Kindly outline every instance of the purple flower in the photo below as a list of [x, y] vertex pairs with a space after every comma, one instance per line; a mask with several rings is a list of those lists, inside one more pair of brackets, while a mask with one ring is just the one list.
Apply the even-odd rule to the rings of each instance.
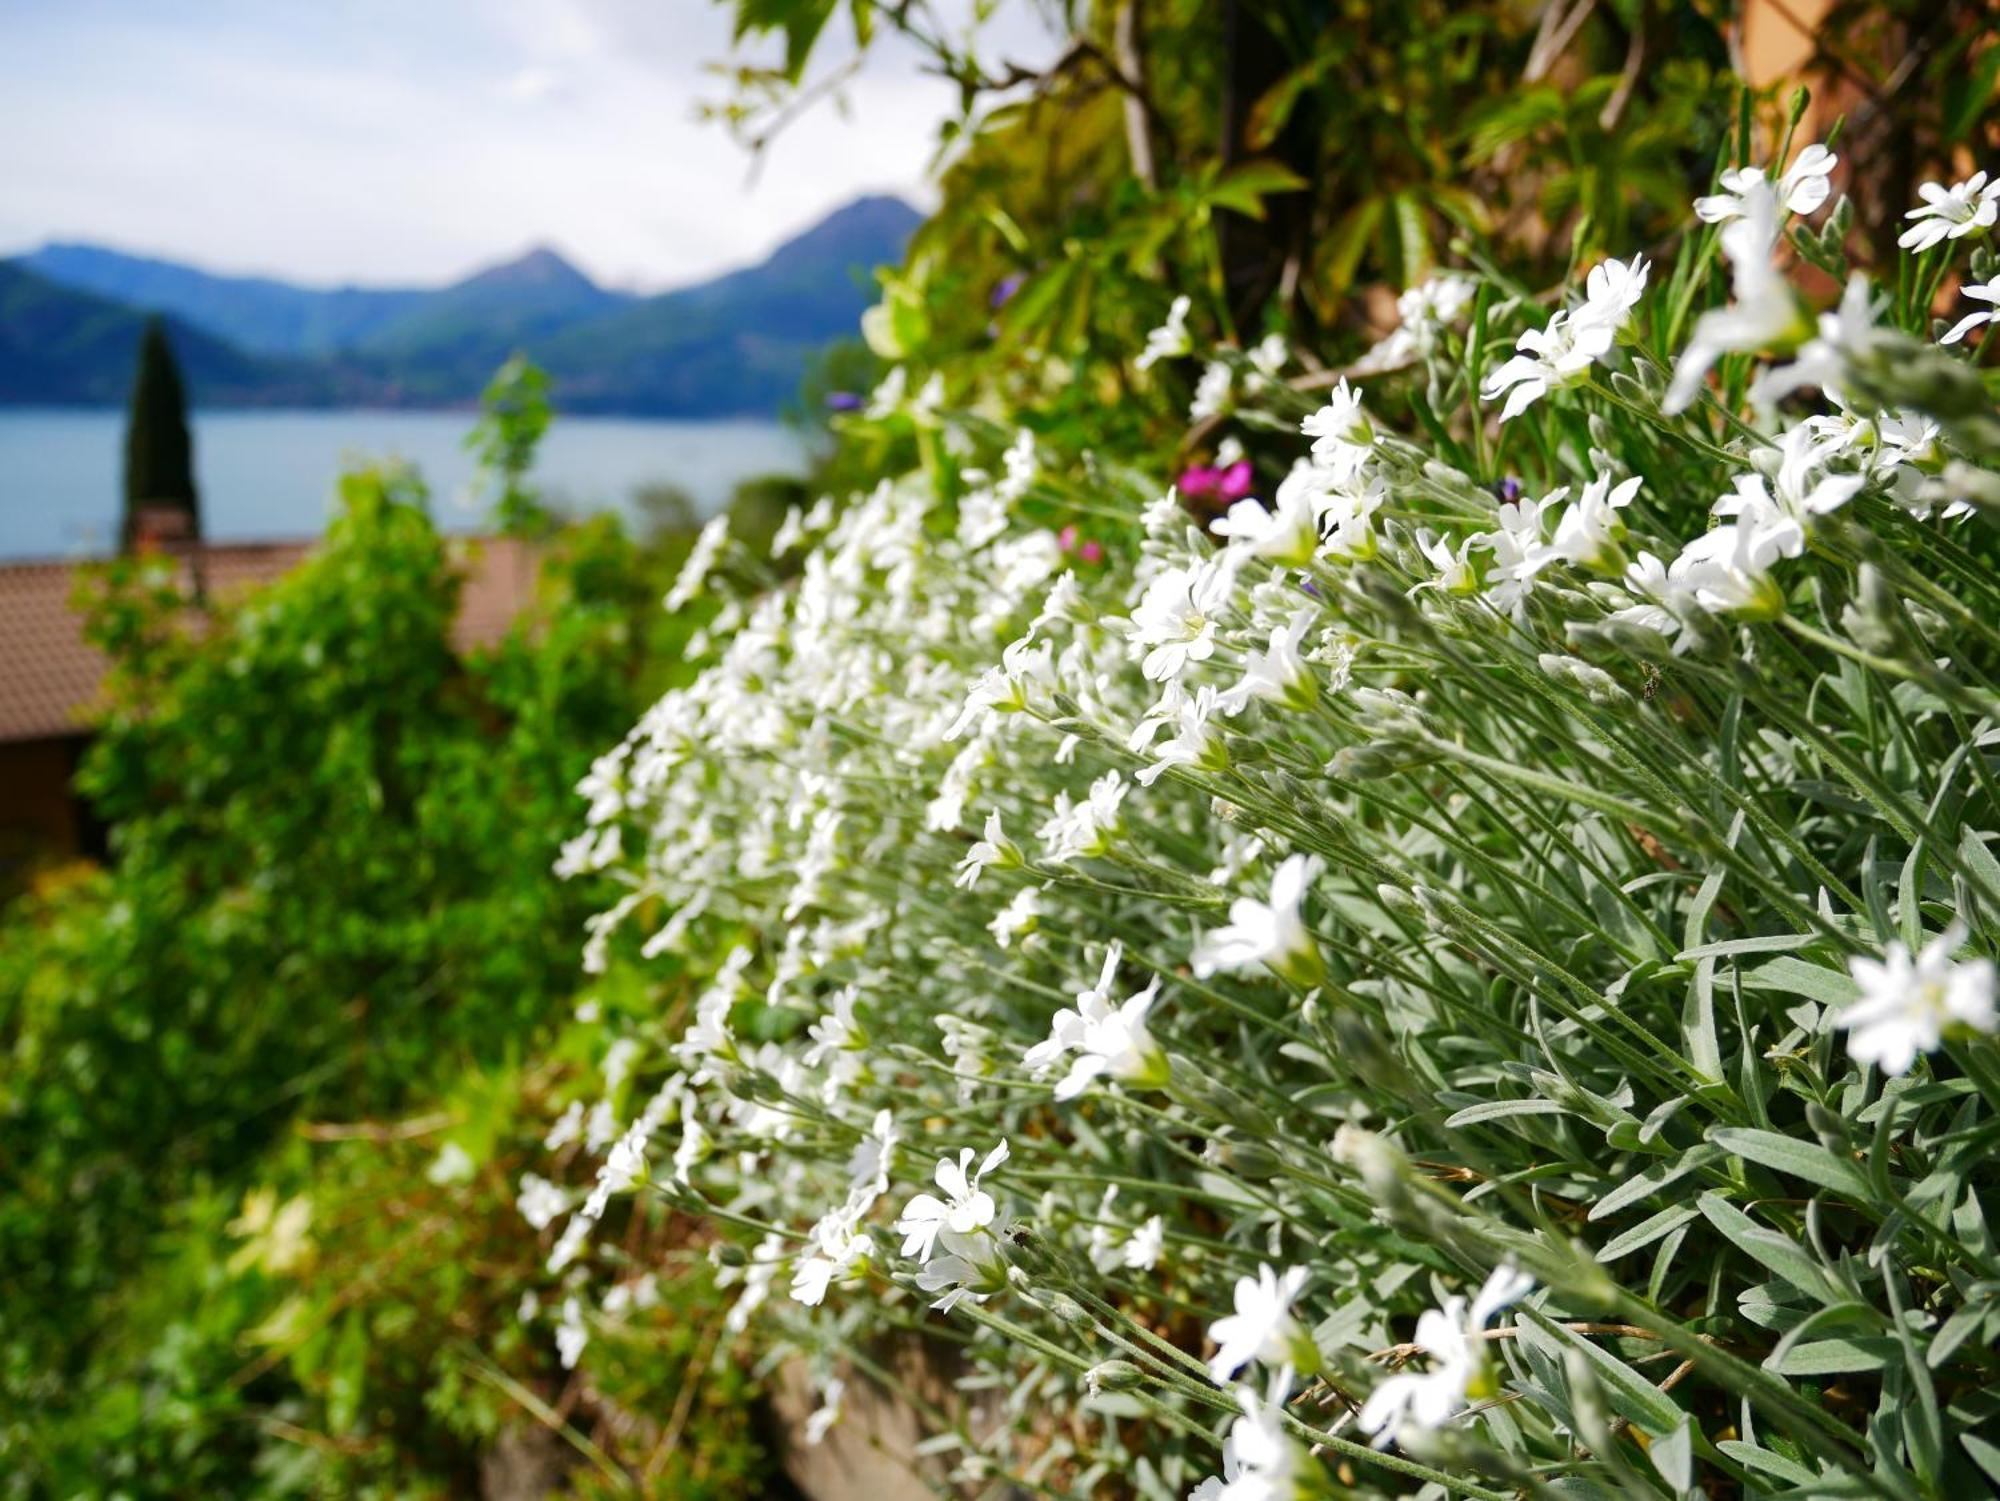
[[1500, 481], [1493, 486], [1493, 491], [1498, 499], [1504, 504], [1513, 504], [1519, 500], [1523, 492], [1522, 484], [1517, 478], [1509, 477]]
[[829, 411], [840, 412], [849, 412], [861, 409], [864, 404], [863, 396], [853, 392], [836, 390], [827, 393], [824, 398], [824, 405]]
[[1017, 292], [1025, 280], [1024, 274], [1016, 272], [1004, 277], [994, 288], [990, 296], [989, 305], [996, 309], [1005, 305]]

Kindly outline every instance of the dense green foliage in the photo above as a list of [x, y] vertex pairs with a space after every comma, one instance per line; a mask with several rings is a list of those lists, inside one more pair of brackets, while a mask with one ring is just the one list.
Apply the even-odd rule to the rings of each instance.
[[[660, 579], [687, 545], [678, 535], [640, 546], [610, 519], [547, 531], [536, 603], [497, 646], [468, 652], [453, 641], [462, 548], [436, 531], [415, 474], [382, 468], [345, 476], [340, 518], [304, 565], [266, 590], [197, 603], [167, 561], [107, 564], [92, 583], [91, 630], [112, 661], [111, 706], [82, 771], [81, 788], [112, 834], [113, 862], [57, 875], [7, 909], [0, 939], [0, 1284], [0, 1494], [465, 1494], [482, 1464], [544, 1465], [555, 1479], [586, 1460], [545, 1425], [621, 1409], [673, 1408], [685, 1385], [703, 1469], [670, 1454], [654, 1461], [665, 1494], [736, 1495], [764, 1472], [742, 1381], [725, 1366], [682, 1381], [713, 1349], [694, 1349], [706, 1268], [670, 1271], [689, 1239], [671, 1225], [632, 1228], [659, 1273], [654, 1318], [686, 1333], [635, 1344], [632, 1370], [585, 1395], [567, 1383], [548, 1346], [509, 1331], [522, 1298], [551, 1295], [534, 1233], [514, 1207], [516, 1175], [539, 1150], [540, 1108], [588, 1059], [542, 1065], [528, 1088], [519, 1060], [568, 1008], [620, 992], [616, 976], [579, 997], [576, 943], [589, 898], [549, 879], [587, 751], [665, 681], [689, 626], [659, 614]], [[479, 443], [520, 508], [539, 423], [518, 402], [497, 404]], [[620, 1422], [641, 1466], [648, 1426]]]

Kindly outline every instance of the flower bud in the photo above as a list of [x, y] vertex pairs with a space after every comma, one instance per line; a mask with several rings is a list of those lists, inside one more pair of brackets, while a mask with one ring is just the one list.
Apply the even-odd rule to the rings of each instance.
[[1087, 1391], [1094, 1397], [1110, 1392], [1130, 1390], [1142, 1385], [1145, 1379], [1143, 1371], [1134, 1363], [1120, 1359], [1102, 1361], [1085, 1373], [1084, 1380]]

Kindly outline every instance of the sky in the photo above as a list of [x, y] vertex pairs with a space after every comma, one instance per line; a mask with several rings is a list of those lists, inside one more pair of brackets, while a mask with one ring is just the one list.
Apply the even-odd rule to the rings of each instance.
[[[445, 282], [538, 245], [551, 245], [603, 283], [650, 292], [751, 262], [859, 193], [896, 192], [923, 206], [938, 126], [956, 95], [899, 46], [886, 47], [844, 91], [846, 109], [823, 102], [776, 139], [758, 165], [722, 125], [696, 119], [698, 103], [723, 99], [728, 86], [705, 66], [731, 57], [729, 11], [703, 0], [0, 0], [0, 255], [56, 239], [86, 240], [229, 272], [267, 274], [314, 284], [423, 285]], [[984, 54], [1028, 61], [1050, 45], [1031, 15], [1015, 12], [988, 31]], [[827, 64], [848, 55], [846, 23], [837, 20]]]

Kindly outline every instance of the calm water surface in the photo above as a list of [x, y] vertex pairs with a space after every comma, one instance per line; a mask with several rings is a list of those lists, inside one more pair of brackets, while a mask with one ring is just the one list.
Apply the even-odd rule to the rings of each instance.
[[[469, 492], [475, 469], [462, 444], [474, 420], [471, 414], [386, 411], [217, 411], [196, 413], [192, 422], [205, 534], [217, 542], [315, 537], [327, 523], [341, 466], [353, 459], [401, 458], [418, 466], [430, 485], [434, 515], [449, 530], [474, 530], [483, 520]], [[552, 500], [573, 511], [634, 510], [634, 493], [648, 484], [672, 483], [692, 494], [703, 517], [719, 509], [739, 481], [759, 474], [802, 472], [808, 455], [800, 435], [771, 422], [557, 417], [541, 447], [536, 477]], [[115, 544], [121, 493], [123, 412], [0, 408], [0, 559], [63, 558], [107, 552]]]

